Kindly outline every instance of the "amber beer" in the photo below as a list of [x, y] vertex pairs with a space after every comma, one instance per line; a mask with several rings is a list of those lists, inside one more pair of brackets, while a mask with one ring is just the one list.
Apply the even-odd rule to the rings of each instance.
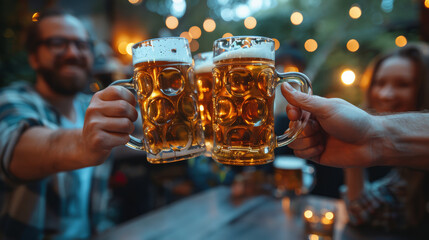
[[137, 91], [138, 101], [141, 110], [143, 131], [143, 141], [131, 136], [131, 141], [126, 145], [132, 148], [146, 151], [148, 161], [152, 163], [164, 163], [187, 159], [201, 155], [205, 152], [204, 136], [202, 130], [201, 121], [197, 107], [197, 97], [191, 58], [188, 42], [183, 38], [160, 38], [141, 42], [133, 46], [133, 55], [134, 75], [131, 82], [120, 83], [116, 85], [123, 85], [129, 88], [133, 88]]
[[278, 192], [278, 193], [299, 195], [302, 193], [303, 187], [303, 170], [306, 164], [304, 159], [289, 157], [286, 158], [280, 157], [275, 159], [273, 166], [274, 166], [274, 183]]
[[300, 91], [309, 93], [309, 80], [303, 73], [276, 73], [274, 66], [274, 40], [263, 37], [256, 37], [238, 36], [216, 40], [214, 44], [214, 57], [213, 61], [215, 66], [213, 70], [214, 80], [214, 93], [213, 97], [214, 113], [213, 127], [214, 133], [213, 152], [212, 156], [214, 160], [224, 164], [239, 165], [256, 165], [268, 163], [274, 161], [274, 149], [279, 146], [283, 146], [293, 141], [302, 129], [310, 114], [304, 111], [300, 121], [292, 122], [291, 127], [284, 135], [277, 137], [274, 132], [274, 106], [275, 88], [279, 82], [292, 82], [300, 87]]
[[198, 96], [198, 106], [200, 113], [204, 134], [206, 149], [205, 157], [206, 156], [210, 157], [213, 147], [213, 129], [212, 125], [213, 113], [213, 91], [213, 76], [212, 72], [213, 66], [213, 52], [206, 52], [198, 54], [194, 57], [195, 65], [195, 76], [197, 88]]

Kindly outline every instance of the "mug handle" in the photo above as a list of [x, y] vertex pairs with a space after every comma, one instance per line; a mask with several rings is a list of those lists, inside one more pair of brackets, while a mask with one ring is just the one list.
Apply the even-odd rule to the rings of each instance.
[[[125, 145], [128, 147], [137, 150], [143, 151], [145, 150], [143, 142], [139, 139], [131, 135], [129, 135], [130, 137], [130, 141]], [[116, 86], [122, 86], [126, 88], [135, 92], [136, 91], [134, 87], [133, 80], [133, 78], [129, 78], [131, 79], [123, 79], [115, 81], [108, 86], [118, 85]]]
[[[283, 135], [276, 136], [277, 143], [277, 147], [281, 147], [286, 145], [290, 143], [295, 140], [295, 139], [305, 126], [310, 116], [309, 112], [303, 110], [301, 116], [300, 120], [296, 121], [291, 121], [288, 128]], [[299, 72], [295, 72], [279, 73], [276, 71], [278, 77], [277, 79], [276, 86], [281, 83], [286, 82], [292, 85], [298, 85], [301, 92], [306, 93], [310, 95], [312, 94], [312, 90], [311, 83], [308, 77], [304, 74]]]

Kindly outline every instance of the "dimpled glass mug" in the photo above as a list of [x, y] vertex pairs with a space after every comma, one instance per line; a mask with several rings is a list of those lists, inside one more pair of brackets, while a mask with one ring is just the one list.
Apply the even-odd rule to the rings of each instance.
[[207, 151], [204, 156], [211, 157], [212, 148], [213, 144], [213, 130], [212, 126], [213, 116], [213, 100], [212, 102], [213, 94], [213, 77], [212, 72], [213, 66], [213, 52], [204, 52], [198, 54], [194, 56], [195, 70], [195, 76], [197, 88], [199, 109], [202, 121], [202, 126], [204, 131], [205, 143]]
[[311, 114], [303, 110], [299, 121], [291, 121], [288, 128], [282, 136], [276, 136], [274, 132], [274, 106], [275, 88], [279, 83], [287, 82], [300, 91], [308, 94], [312, 93], [310, 81], [304, 74], [296, 72], [280, 73], [276, 72], [274, 66], [275, 53], [274, 48], [274, 42], [271, 38], [252, 36], [236, 36], [216, 40], [213, 47], [214, 55], [214, 67], [213, 71], [214, 81], [213, 103], [214, 107], [214, 121], [213, 125], [214, 137], [212, 158], [220, 163], [234, 165], [256, 165], [268, 163], [274, 161], [274, 148], [290, 144], [302, 130]]
[[165, 163], [183, 160], [198, 156], [205, 152], [204, 136], [201, 121], [197, 107], [197, 96], [192, 65], [192, 58], [188, 42], [185, 38], [171, 37], [146, 40], [136, 44], [132, 48], [134, 75], [132, 79], [118, 80], [111, 84], [123, 86], [129, 89], [133, 89], [137, 92], [138, 102], [141, 110], [143, 129], [143, 140], [130, 136], [131, 140], [126, 145], [133, 149], [147, 151], [147, 158], [150, 163]]

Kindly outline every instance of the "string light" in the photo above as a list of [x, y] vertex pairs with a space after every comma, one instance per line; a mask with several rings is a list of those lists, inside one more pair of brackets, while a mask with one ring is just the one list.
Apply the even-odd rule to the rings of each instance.
[[348, 69], [347, 69], [343, 71], [341, 75], [341, 81], [346, 85], [350, 85], [354, 83], [356, 77], [354, 72], [352, 70]]
[[297, 11], [292, 13], [290, 19], [292, 24], [296, 25], [300, 25], [303, 21], [303, 16], [299, 11], [298, 13]]
[[346, 45], [347, 49], [351, 52], [355, 52], [359, 49], [360, 45], [359, 47], [359, 43], [358, 41], [354, 39], [350, 39], [347, 43]]
[[210, 18], [209, 18], [205, 20], [203, 24], [203, 27], [206, 32], [213, 32], [216, 28], [216, 24], [214, 20]]
[[37, 22], [38, 21], [40, 16], [39, 12], [35, 12], [32, 16], [32, 20], [33, 22]]
[[429, 0], [425, 0], [424, 5], [426, 8], [429, 8]]
[[362, 13], [361, 8], [357, 5], [355, 5], [351, 7], [349, 11], [349, 15], [352, 19], [356, 19], [360, 18], [360, 17]]
[[168, 18], [167, 16], [165, 23], [167, 28], [171, 29], [172, 30], [177, 28], [179, 23], [178, 19], [177, 18], [173, 16], [169, 16]]
[[313, 52], [317, 50], [318, 46], [317, 42], [313, 39], [309, 39], [305, 42], [304, 46], [306, 50], [306, 51], [311, 52]]
[[280, 43], [278, 39], [274, 38], [272, 38], [275, 44], [275, 50], [278, 50], [280, 46]]
[[185, 31], [186, 32], [182, 32], [180, 35], [180, 37], [186, 38], [190, 43], [192, 40], [192, 38], [189, 33]]
[[231, 37], [234, 35], [230, 33], [226, 33], [224, 34], [223, 34], [222, 38]]
[[194, 26], [190, 28], [189, 31], [190, 36], [194, 39], [196, 39], [200, 38], [201, 34], [202, 34], [201, 30], [198, 26]]
[[247, 17], [244, 21], [244, 26], [248, 29], [253, 29], [255, 28], [257, 24], [257, 20], [253, 17]]
[[405, 36], [402, 35], [398, 36], [395, 40], [395, 44], [399, 47], [403, 47], [407, 44], [407, 40]]
[[126, 53], [130, 55], [132, 55], [132, 46], [136, 43], [128, 43], [126, 46]]

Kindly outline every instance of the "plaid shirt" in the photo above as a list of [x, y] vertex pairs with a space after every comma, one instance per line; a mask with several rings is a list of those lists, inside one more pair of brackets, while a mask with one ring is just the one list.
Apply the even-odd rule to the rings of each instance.
[[421, 226], [424, 221], [427, 221], [429, 214], [429, 195], [428, 191], [429, 183], [429, 172], [398, 167], [393, 169], [384, 177], [371, 183], [365, 181], [364, 189], [359, 198], [352, 201], [348, 199], [346, 194], [347, 188], [342, 185], [341, 192], [346, 204], [350, 223], [357, 226], [364, 225], [383, 229], [389, 232], [408, 230]]
[[[13, 176], [8, 170], [14, 148], [19, 138], [26, 129], [35, 126], [42, 126], [57, 130], [61, 125], [61, 117], [29, 84], [19, 83], [0, 90], [0, 180], [0, 239], [40, 239], [61, 237], [65, 229], [60, 223], [66, 213], [65, 209], [67, 198], [70, 193], [67, 188], [73, 179], [65, 172], [54, 174], [38, 181], [23, 182]], [[113, 161], [109, 160], [103, 164], [93, 168], [91, 179], [91, 189], [88, 218], [91, 224], [90, 228], [92, 233], [106, 229], [112, 225], [105, 215], [109, 199], [108, 180]], [[83, 117], [91, 97], [88, 95], [78, 94], [75, 99], [81, 107]]]

